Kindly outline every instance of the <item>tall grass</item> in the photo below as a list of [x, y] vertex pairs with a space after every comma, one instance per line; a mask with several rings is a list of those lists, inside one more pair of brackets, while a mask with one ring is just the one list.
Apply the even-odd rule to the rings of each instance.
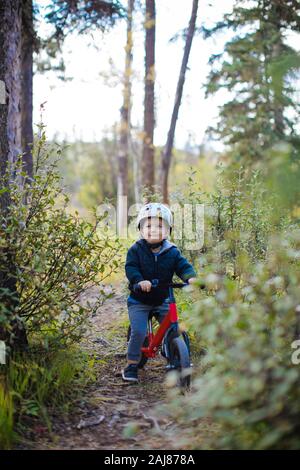
[[13, 441], [15, 436], [14, 429], [14, 406], [11, 392], [8, 392], [5, 388], [3, 383], [0, 383], [0, 449], [9, 449]]
[[78, 398], [88, 384], [94, 380], [94, 359], [75, 346], [71, 348], [40, 355], [18, 355], [11, 359], [7, 367], [6, 376], [0, 385], [0, 448], [5, 449], [10, 448], [24, 436], [29, 428], [38, 423], [46, 427], [50, 434], [52, 429], [51, 420], [52, 414], [67, 412], [76, 398]]

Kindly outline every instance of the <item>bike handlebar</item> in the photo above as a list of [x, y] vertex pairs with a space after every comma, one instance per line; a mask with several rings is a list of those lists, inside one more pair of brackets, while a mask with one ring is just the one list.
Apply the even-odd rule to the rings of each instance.
[[[164, 288], [182, 288], [188, 286], [189, 284], [188, 282], [184, 283], [172, 283], [174, 282], [167, 283], [159, 281], [155, 279], [155, 280], [150, 281], [152, 285], [152, 288], [159, 288], [157, 287]], [[132, 285], [132, 288], [134, 292], [138, 292], [141, 291], [141, 286], [138, 284], [140, 283], [136, 283]]]
[[[181, 288], [191, 285], [187, 282], [181, 283], [168, 282], [170, 283], [163, 282], [157, 279], [153, 279], [151, 282], [153, 288], [158, 288], [156, 287], [165, 288]], [[135, 292], [142, 292], [141, 287], [138, 283], [132, 284], [129, 285], [131, 289]], [[201, 289], [205, 289], [206, 287], [205, 281], [200, 284], [196, 284]]]

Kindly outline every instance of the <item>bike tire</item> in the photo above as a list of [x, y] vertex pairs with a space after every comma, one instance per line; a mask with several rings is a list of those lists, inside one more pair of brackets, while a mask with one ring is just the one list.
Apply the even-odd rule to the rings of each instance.
[[[138, 364], [138, 368], [141, 369], [144, 367], [148, 360], [148, 357], [147, 357], [142, 353], [140, 360]], [[127, 343], [129, 343], [131, 334], [131, 326], [128, 327], [127, 336]], [[147, 335], [143, 343], [143, 347], [148, 347], [149, 345], [149, 341]]]
[[183, 338], [181, 337], [176, 337], [171, 340], [170, 345], [170, 355], [169, 359], [173, 369], [177, 370], [179, 373], [179, 377], [177, 385], [183, 390], [187, 390], [190, 388], [191, 378], [191, 374], [190, 370], [191, 366], [189, 350]]

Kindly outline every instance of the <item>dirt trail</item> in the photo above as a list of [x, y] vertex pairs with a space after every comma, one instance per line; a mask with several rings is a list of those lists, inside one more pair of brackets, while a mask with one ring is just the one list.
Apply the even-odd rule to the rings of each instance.
[[[126, 294], [119, 285], [114, 285], [115, 296], [107, 300], [91, 320], [91, 324], [83, 347], [90, 353], [96, 353], [96, 363], [97, 379], [95, 384], [87, 390], [86, 395], [76, 406], [74, 411], [66, 417], [58, 417], [54, 420], [52, 438], [41, 437], [29, 447], [35, 449], [178, 449], [178, 443], [172, 440], [174, 422], [167, 419], [156, 416], [153, 409], [158, 403], [162, 403], [166, 396], [166, 390], [164, 385], [165, 371], [163, 358], [154, 359], [139, 373], [140, 379], [139, 384], [128, 384], [123, 382], [120, 373], [121, 369], [126, 361], [126, 330], [125, 321], [127, 317], [126, 302]], [[137, 432], [124, 435], [124, 430], [130, 421], [132, 428], [136, 428]], [[95, 293], [91, 290], [85, 294], [89, 301], [93, 300]]]

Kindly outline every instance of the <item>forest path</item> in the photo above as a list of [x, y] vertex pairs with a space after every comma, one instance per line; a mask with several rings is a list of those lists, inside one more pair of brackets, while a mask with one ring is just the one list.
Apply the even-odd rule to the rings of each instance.
[[[38, 449], [178, 449], [184, 449], [175, 438], [175, 423], [170, 419], [160, 417], [154, 407], [165, 400], [167, 395], [167, 389], [165, 383], [165, 362], [163, 358], [152, 359], [139, 374], [140, 382], [136, 384], [129, 384], [122, 381], [120, 372], [126, 361], [126, 323], [127, 317], [126, 294], [119, 283], [105, 288], [113, 288], [115, 295], [107, 300], [98, 310], [95, 316], [91, 319], [90, 326], [83, 344], [84, 349], [96, 357], [95, 369], [97, 378], [95, 383], [88, 387], [83, 397], [78, 401], [70, 414], [56, 417], [52, 420], [52, 439], [45, 436], [36, 437], [29, 448]], [[85, 299], [92, 302], [96, 292], [90, 289], [84, 293]], [[129, 432], [127, 426], [130, 421], [131, 427], [136, 432]], [[204, 433], [208, 423], [204, 421]]]

